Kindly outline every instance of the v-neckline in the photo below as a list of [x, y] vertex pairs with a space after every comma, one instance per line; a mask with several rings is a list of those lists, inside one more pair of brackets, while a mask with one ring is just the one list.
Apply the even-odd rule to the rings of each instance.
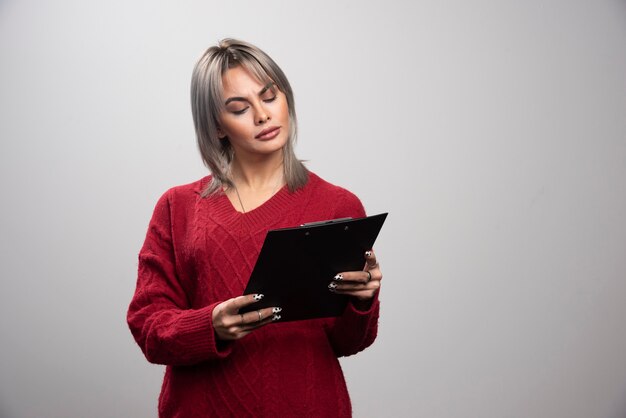
[[[254, 209], [245, 213], [239, 212], [223, 190], [209, 198], [213, 201], [213, 209], [209, 215], [219, 222], [232, 225], [239, 224], [243, 228], [271, 227], [280, 223], [283, 216], [286, 212], [292, 210], [294, 204], [299, 201], [305, 188], [301, 188], [291, 192], [287, 185], [283, 185], [278, 191], [262, 204]], [[315, 176], [309, 174], [307, 189], [310, 182], [315, 182]]]
[[254, 208], [250, 210], [241, 211], [237, 209], [236, 205], [231, 200], [228, 196], [224, 190], [221, 194], [223, 199], [227, 201], [229, 207], [229, 211], [234, 213], [236, 215], [246, 217], [245, 215], [252, 216], [258, 211], [262, 211], [265, 206], [272, 206], [272, 201], [277, 198], [282, 194], [287, 187], [288, 186], [284, 185], [278, 189], [278, 190], [262, 203]]

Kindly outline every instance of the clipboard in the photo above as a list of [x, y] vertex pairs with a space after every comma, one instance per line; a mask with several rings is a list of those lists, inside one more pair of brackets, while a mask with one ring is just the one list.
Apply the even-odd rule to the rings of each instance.
[[263, 308], [277, 306], [282, 308], [280, 322], [338, 316], [342, 314], [348, 302], [349, 296], [332, 293], [327, 286], [338, 272], [363, 270], [365, 263], [364, 253], [372, 248], [386, 218], [387, 212], [377, 215], [355, 219], [348, 218], [311, 223], [297, 227], [276, 229], [268, 232], [244, 293], [249, 294], [263, 293], [264, 298], [260, 301], [240, 309], [240, 313], [250, 312]]

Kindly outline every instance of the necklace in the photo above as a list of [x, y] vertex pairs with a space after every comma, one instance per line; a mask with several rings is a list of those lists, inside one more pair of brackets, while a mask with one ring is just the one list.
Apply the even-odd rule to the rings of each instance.
[[[233, 183], [233, 184], [236, 194], [238, 200], [242, 210], [242, 213], [246, 214], [246, 211], [241, 198], [240, 194], [239, 194], [237, 186]], [[283, 176], [280, 176], [279, 180], [274, 188], [271, 193], [270, 198], [278, 191], [282, 184]]]
[[235, 186], [234, 188], [242, 210], [242, 213], [246, 213], [246, 211], [242, 202], [240, 195], [238, 191], [238, 188]]

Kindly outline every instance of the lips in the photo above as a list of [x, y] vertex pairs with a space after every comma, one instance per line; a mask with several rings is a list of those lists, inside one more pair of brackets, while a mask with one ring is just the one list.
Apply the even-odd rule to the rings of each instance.
[[265, 129], [255, 136], [256, 139], [268, 139], [272, 138], [278, 134], [280, 127], [270, 127]]

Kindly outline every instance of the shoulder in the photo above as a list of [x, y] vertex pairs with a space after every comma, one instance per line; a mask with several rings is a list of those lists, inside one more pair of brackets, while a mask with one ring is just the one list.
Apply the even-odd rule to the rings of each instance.
[[175, 186], [167, 190], [165, 194], [168, 194], [173, 197], [185, 198], [186, 197], [195, 197], [200, 195], [210, 182], [212, 177], [210, 175], [202, 178], [193, 182], [181, 185]]
[[193, 182], [181, 185], [178, 185], [170, 188], [163, 193], [159, 201], [165, 200], [170, 201], [177, 200], [177, 201], [193, 199], [194, 201], [201, 194], [211, 180], [211, 176], [209, 175]]
[[211, 176], [207, 176], [191, 183], [175, 186], [168, 189], [162, 194], [158, 200], [155, 208], [155, 212], [170, 211], [175, 207], [181, 209], [191, 206], [200, 196], [203, 190], [207, 185], [210, 180]]
[[336, 218], [347, 217], [361, 217], [365, 216], [365, 211], [359, 198], [352, 192], [340, 186], [331, 183], [323, 179], [314, 173], [309, 172], [309, 182], [307, 186], [311, 187], [314, 199], [323, 204], [332, 207]]
[[325, 195], [329, 198], [344, 199], [354, 201], [359, 201], [358, 197], [353, 193], [346, 189], [340, 186], [331, 183], [323, 179], [311, 171], [309, 174], [309, 182], [315, 193]]

